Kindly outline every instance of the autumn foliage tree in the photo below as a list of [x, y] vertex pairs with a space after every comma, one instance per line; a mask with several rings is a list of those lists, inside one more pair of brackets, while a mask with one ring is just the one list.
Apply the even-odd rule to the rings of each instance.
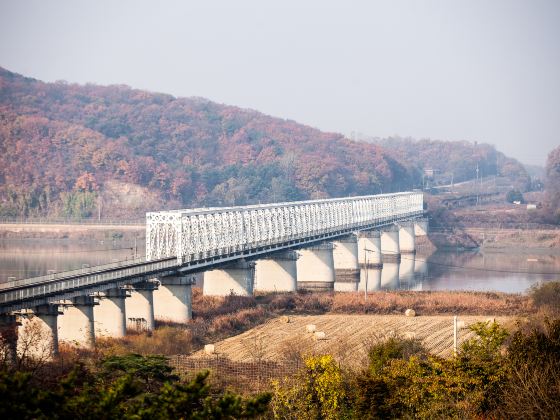
[[[269, 117], [255, 111], [217, 104], [200, 98], [180, 98], [137, 90], [124, 86], [105, 86], [45, 83], [0, 69], [0, 214], [26, 216], [68, 213], [68, 197], [80, 193], [104, 193], [108, 181], [116, 180], [141, 186], [160, 194], [162, 206], [167, 201], [185, 206], [228, 205], [354, 195], [409, 189], [416, 174], [379, 146], [349, 141], [339, 134], [327, 133], [287, 120]], [[89, 210], [76, 210], [75, 214], [87, 214]]]
[[546, 182], [545, 186], [546, 196], [546, 206], [545, 210], [550, 220], [555, 223], [560, 223], [560, 146], [550, 152], [548, 156], [546, 168]]

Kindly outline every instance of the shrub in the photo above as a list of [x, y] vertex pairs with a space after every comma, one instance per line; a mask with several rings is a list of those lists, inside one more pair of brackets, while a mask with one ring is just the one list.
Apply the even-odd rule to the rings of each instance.
[[523, 196], [521, 192], [517, 190], [510, 190], [506, 195], [506, 201], [510, 203], [517, 201], [521, 203], [525, 203]]
[[534, 327], [528, 332], [518, 331], [514, 334], [508, 349], [508, 379], [503, 391], [502, 403], [497, 411], [502, 418], [515, 418], [522, 412], [525, 419], [557, 418], [560, 411], [560, 319], [555, 320], [546, 320], [544, 329]]
[[530, 294], [535, 306], [538, 308], [544, 308], [556, 313], [560, 312], [560, 281], [553, 281], [533, 286], [530, 291]]
[[366, 372], [357, 376], [353, 396], [353, 402], [354, 418], [367, 419], [389, 418], [392, 413], [386, 401], [389, 396], [389, 388], [386, 382], [382, 379], [373, 377]]
[[501, 327], [493, 324], [475, 324], [472, 329], [478, 335], [464, 344], [457, 358], [445, 359], [429, 356], [424, 352], [420, 343], [414, 340], [404, 340], [397, 337], [393, 337], [372, 346], [369, 352], [369, 369], [358, 377], [356, 389], [353, 395], [356, 417], [365, 418], [375, 418], [383, 416], [413, 418], [462, 418], [479, 416], [492, 410], [497, 404], [500, 386], [504, 381], [503, 359], [500, 355], [500, 349], [507, 335]]
[[335, 419], [344, 418], [347, 408], [345, 403], [346, 395], [342, 372], [331, 355], [308, 357], [305, 361], [305, 366], [296, 376], [294, 382], [281, 383], [277, 381], [273, 382], [273, 388], [272, 411], [275, 418], [290, 419], [308, 418], [315, 419]]
[[379, 375], [390, 360], [396, 359], [407, 360], [414, 355], [421, 357], [426, 353], [420, 341], [413, 339], [405, 339], [398, 337], [390, 337], [382, 342], [372, 345], [368, 351], [369, 367], [369, 372], [373, 375]]

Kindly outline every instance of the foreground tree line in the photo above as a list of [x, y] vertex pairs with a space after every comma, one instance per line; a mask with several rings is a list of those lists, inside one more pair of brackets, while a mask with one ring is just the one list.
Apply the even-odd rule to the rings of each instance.
[[208, 371], [198, 373], [188, 381], [176, 376], [164, 356], [143, 356], [135, 354], [104, 357], [96, 361], [81, 361], [68, 367], [69, 371], [58, 376], [4, 367], [0, 374], [0, 417], [27, 419], [55, 418], [114, 419], [204, 419], [261, 418], [294, 419], [459, 418], [514, 418], [523, 413], [524, 418], [560, 418], [560, 319], [546, 319], [543, 324], [519, 329], [511, 336], [498, 323], [489, 322], [472, 325], [476, 337], [464, 343], [455, 357], [444, 359], [429, 355], [416, 340], [391, 337], [370, 347], [367, 366], [361, 371], [350, 371], [339, 365], [331, 355], [310, 356], [305, 358], [303, 367], [295, 376], [272, 382], [269, 392], [252, 395], [248, 389], [242, 395], [208, 384]]
[[[264, 393], [252, 392], [250, 383], [229, 383], [209, 372], [190, 372], [188, 377], [179, 377], [165, 356], [152, 353], [174, 354], [181, 345], [187, 347], [194, 345], [181, 339], [178, 327], [173, 335], [166, 335], [166, 341], [178, 341], [164, 346], [146, 345], [142, 354], [134, 353], [142, 349], [99, 345], [93, 353], [78, 350], [62, 352], [60, 357], [52, 362], [38, 361], [20, 356], [17, 364], [0, 352], [0, 393], [0, 418], [19, 418], [24, 419], [61, 418], [200, 419], [265, 418], [288, 419], [465, 418], [517, 418], [521, 412], [526, 419], [560, 419], [560, 282], [551, 282], [533, 289], [528, 297], [534, 310], [522, 317], [515, 331], [509, 332], [496, 322], [477, 323], [469, 327], [476, 335], [462, 345], [454, 357], [442, 358], [429, 354], [418, 340], [393, 336], [371, 340], [367, 359], [360, 370], [343, 365], [331, 354], [298, 355], [303, 359], [297, 374], [272, 381]], [[240, 305], [237, 297], [228, 298], [220, 305], [203, 296], [203, 305], [210, 314], [228, 313]], [[309, 295], [299, 297], [307, 302]], [[241, 308], [238, 312], [245, 313], [248, 308]]]

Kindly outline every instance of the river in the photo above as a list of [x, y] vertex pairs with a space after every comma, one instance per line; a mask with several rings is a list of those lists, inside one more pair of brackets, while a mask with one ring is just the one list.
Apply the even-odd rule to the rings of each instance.
[[[367, 283], [367, 290], [405, 289], [412, 290], [450, 290], [495, 291], [518, 293], [526, 292], [533, 284], [554, 280], [560, 280], [560, 256], [528, 250], [523, 252], [448, 252], [438, 251], [430, 255], [402, 255], [400, 263], [386, 263], [382, 270], [370, 270], [366, 273], [362, 272], [360, 283], [336, 283], [335, 290], [364, 290]], [[84, 241], [28, 239], [24, 240], [0, 240], [0, 283], [15, 279], [27, 278], [46, 274], [130, 259], [144, 254], [145, 246], [143, 242], [137, 242], [120, 240], [98, 241]]]

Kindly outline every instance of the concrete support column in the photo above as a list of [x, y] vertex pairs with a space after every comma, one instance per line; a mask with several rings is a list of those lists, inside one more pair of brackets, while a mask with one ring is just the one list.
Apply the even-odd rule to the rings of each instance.
[[120, 338], [125, 336], [126, 332], [126, 315], [125, 300], [128, 293], [123, 289], [117, 288], [115, 289], [110, 289], [97, 295], [99, 304], [94, 307], [95, 335], [98, 337], [109, 337]]
[[382, 267], [383, 261], [381, 247], [381, 235], [379, 231], [361, 231], [357, 233], [358, 241], [358, 260], [360, 268], [365, 268], [366, 266], [370, 268], [378, 268]]
[[381, 247], [383, 262], [399, 262], [400, 260], [399, 228], [395, 225], [391, 225], [383, 228], [381, 235]]
[[334, 290], [334, 285], [335, 277], [333, 255], [333, 243], [324, 243], [303, 249], [298, 252], [300, 256], [297, 262], [297, 277], [299, 289], [314, 290]]
[[148, 281], [146, 282], [136, 283], [130, 286], [130, 297], [126, 299], [126, 306], [127, 328], [139, 331], [152, 331], [155, 327], [154, 298], [154, 292], [158, 287], [158, 283], [155, 281]]
[[399, 268], [399, 288], [404, 289], [411, 290], [415, 285], [415, 275], [414, 271], [415, 265], [415, 261], [414, 256], [410, 255], [405, 255], [407, 256], [402, 256]]
[[8, 364], [13, 366], [16, 362], [18, 333], [18, 326], [21, 325], [16, 316], [11, 314], [0, 314], [0, 359], [5, 360]]
[[382, 271], [381, 272], [381, 289], [398, 289], [399, 285], [399, 276], [400, 262], [391, 261], [387, 262], [384, 262]]
[[291, 292], [297, 290], [297, 262], [298, 256], [296, 252], [292, 251], [284, 251], [274, 253], [256, 261], [254, 290], [268, 292]]
[[94, 306], [98, 304], [93, 296], [80, 296], [68, 301], [62, 303], [63, 311], [58, 320], [58, 325], [59, 339], [68, 343], [87, 348], [92, 348], [95, 344], [94, 313]]
[[192, 285], [194, 281], [192, 276], [170, 276], [160, 278], [160, 284], [157, 290], [153, 291], [154, 314], [155, 319], [169, 322], [180, 323], [185, 323], [192, 319]]
[[401, 254], [416, 254], [415, 233], [414, 222], [409, 221], [399, 223], [399, 242], [400, 250]]
[[425, 236], [428, 234], [429, 230], [429, 222], [427, 218], [419, 218], [421, 219], [416, 219], [414, 222], [414, 232], [416, 236]]
[[381, 233], [378, 231], [360, 231], [358, 234], [358, 257], [360, 268], [360, 278], [359, 291], [375, 291], [381, 289], [381, 273], [383, 265], [383, 257], [381, 249]]
[[242, 260], [220, 268], [204, 272], [204, 277], [203, 294], [210, 296], [226, 296], [232, 294], [242, 296], [253, 296], [255, 273], [255, 263]]
[[29, 358], [41, 360], [50, 360], [58, 354], [58, 323], [59, 311], [57, 305], [42, 305], [30, 310], [24, 311], [21, 316], [21, 324], [18, 328], [17, 353], [19, 358]]
[[367, 289], [367, 291], [376, 291], [381, 289], [381, 281], [382, 265], [363, 265], [360, 270], [360, 281], [358, 289], [359, 291], [363, 291]]
[[[333, 242], [333, 259], [335, 274], [335, 290], [356, 290], [357, 284], [359, 280], [358, 249], [358, 241], [356, 235], [350, 235]], [[350, 285], [346, 284], [341, 286], [342, 283], [350, 283]]]

